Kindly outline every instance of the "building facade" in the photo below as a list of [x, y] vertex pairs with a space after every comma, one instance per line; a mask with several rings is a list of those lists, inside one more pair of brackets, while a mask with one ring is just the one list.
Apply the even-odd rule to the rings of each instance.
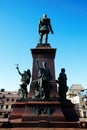
[[78, 113], [81, 118], [85, 118], [86, 117], [87, 119], [87, 90], [82, 87], [81, 85], [77, 84], [78, 85], [74, 84], [76, 85], [72, 85], [67, 94], [67, 99], [70, 99], [73, 104], [75, 104], [75, 109]]
[[6, 115], [10, 115], [9, 114], [12, 110], [13, 109], [13, 105], [16, 101], [18, 97], [18, 93], [16, 91], [12, 91], [10, 92], [6, 91], [3, 89], [1, 89], [0, 94], [0, 117], [5, 117]]

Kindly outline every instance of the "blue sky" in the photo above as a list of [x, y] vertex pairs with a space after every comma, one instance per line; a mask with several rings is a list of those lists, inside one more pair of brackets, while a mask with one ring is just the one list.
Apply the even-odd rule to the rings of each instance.
[[53, 35], [49, 34], [49, 42], [53, 48], [57, 48], [56, 57], [55, 56], [55, 60], [56, 80], [58, 76], [62, 67], [65, 67], [68, 80], [68, 82], [67, 83], [69, 87], [73, 84], [81, 84], [86, 90], [87, 88], [87, 0], [0, 0], [0, 89], [3, 88], [8, 91], [13, 90], [13, 91], [18, 90], [20, 82], [20, 77], [17, 72], [15, 64], [19, 64], [19, 65], [21, 72], [29, 68], [32, 72], [32, 56], [30, 50], [31, 48], [35, 48], [38, 42], [39, 35], [38, 32], [38, 22], [44, 13], [46, 13], [49, 18], [51, 18], [51, 22], [54, 33]]

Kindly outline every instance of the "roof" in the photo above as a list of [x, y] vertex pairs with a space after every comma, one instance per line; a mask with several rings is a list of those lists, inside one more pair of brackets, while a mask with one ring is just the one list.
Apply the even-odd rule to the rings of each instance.
[[70, 88], [71, 92], [73, 90], [78, 90], [79, 91], [84, 90], [83, 86], [80, 84], [73, 84]]

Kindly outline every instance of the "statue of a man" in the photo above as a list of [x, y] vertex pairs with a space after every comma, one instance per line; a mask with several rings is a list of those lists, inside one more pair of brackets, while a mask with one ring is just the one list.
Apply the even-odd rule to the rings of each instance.
[[38, 79], [37, 79], [33, 82], [35, 82], [36, 94], [36, 96], [41, 99], [49, 99], [50, 97], [50, 86], [49, 82], [52, 78], [52, 76], [49, 70], [46, 66], [46, 62], [44, 61], [43, 60], [42, 65], [40, 68], [38, 61], [37, 59], [36, 63], [38, 71]]
[[50, 19], [46, 17], [48, 16], [45, 14], [44, 13], [43, 18], [40, 19], [38, 29], [39, 35], [40, 33], [39, 43], [42, 44], [42, 39], [44, 34], [45, 36], [45, 44], [47, 44], [48, 39], [48, 35], [50, 31], [52, 34], [54, 33], [51, 26]]
[[59, 85], [59, 92], [60, 100], [62, 101], [66, 101], [66, 92], [68, 91], [67, 82], [67, 75], [65, 73], [65, 68], [63, 68], [62, 67], [61, 72], [59, 75], [57, 82]]
[[[31, 73], [29, 69], [28, 70], [23, 72], [24, 73], [21, 73], [18, 66], [16, 68], [18, 72], [21, 76], [21, 85], [20, 83], [21, 89], [19, 89], [19, 96], [20, 96], [20, 92], [21, 93], [21, 98], [27, 98], [27, 93], [28, 95], [27, 89], [27, 85], [30, 83]], [[19, 98], [20, 98], [20, 97], [19, 97]]]

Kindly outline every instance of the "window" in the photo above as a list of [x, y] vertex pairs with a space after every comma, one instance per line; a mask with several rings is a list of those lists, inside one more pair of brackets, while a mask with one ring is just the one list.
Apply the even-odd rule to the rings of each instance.
[[12, 110], [13, 108], [13, 103], [11, 106]]
[[14, 98], [12, 98], [12, 101], [14, 101]]
[[9, 98], [7, 98], [7, 101], [9, 101]]
[[84, 117], [86, 117], [86, 113], [87, 112], [83, 111]]
[[2, 112], [0, 112], [0, 115], [2, 115]]
[[8, 105], [6, 105], [6, 109], [8, 109]]
[[3, 109], [3, 105], [1, 105], [1, 109]]

